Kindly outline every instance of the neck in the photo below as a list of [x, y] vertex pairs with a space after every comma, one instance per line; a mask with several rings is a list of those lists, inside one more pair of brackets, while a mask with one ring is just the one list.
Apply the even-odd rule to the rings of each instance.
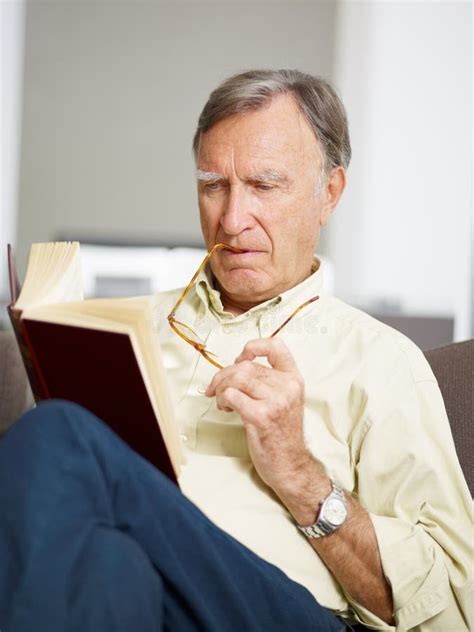
[[229, 312], [235, 316], [242, 314], [264, 301], [251, 302], [239, 301], [226, 294], [225, 290], [217, 284], [217, 289], [219, 290], [223, 307], [226, 312]]
[[221, 285], [213, 273], [213, 286], [219, 293], [224, 311], [229, 312], [236, 317], [242, 314], [264, 301], [265, 299], [253, 301], [248, 301], [243, 298], [242, 300], [239, 298], [227, 293], [226, 291]]
[[237, 316], [246, 312], [252, 308], [294, 287], [309, 277], [313, 272], [312, 267], [310, 270], [295, 282], [287, 287], [283, 287], [269, 296], [263, 296], [256, 300], [248, 300], [228, 294], [224, 288], [220, 284], [214, 275], [214, 286], [220, 293], [222, 304], [225, 311]]

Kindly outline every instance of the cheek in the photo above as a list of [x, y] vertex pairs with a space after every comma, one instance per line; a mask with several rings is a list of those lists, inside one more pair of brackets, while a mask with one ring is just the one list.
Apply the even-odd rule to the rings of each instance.
[[289, 248], [297, 241], [306, 241], [310, 240], [317, 227], [318, 213], [317, 205], [312, 199], [304, 195], [296, 197], [277, 208], [268, 217], [267, 225], [270, 231], [284, 244]]
[[305, 256], [307, 252], [314, 252], [314, 245], [318, 235], [318, 212], [316, 206], [308, 204], [308, 198], [298, 198], [291, 207], [283, 208], [278, 217], [274, 216], [273, 221], [268, 222], [267, 226], [270, 233], [277, 252], [287, 261], [299, 259]]
[[201, 229], [206, 242], [207, 244], [212, 238], [216, 234], [219, 223], [219, 216], [217, 212], [213, 211], [212, 207], [208, 204], [201, 202], [199, 204], [200, 219]]

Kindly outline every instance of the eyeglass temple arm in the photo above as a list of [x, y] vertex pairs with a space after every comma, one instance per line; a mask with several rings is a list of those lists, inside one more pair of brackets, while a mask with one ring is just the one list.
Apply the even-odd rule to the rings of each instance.
[[227, 249], [237, 253], [244, 252], [243, 250], [223, 243], [219, 243], [214, 245], [205, 257], [176, 303], [167, 318], [170, 323], [174, 318], [176, 311], [183, 301], [199, 275], [206, 265], [208, 261], [214, 253], [218, 250], [223, 249]]
[[295, 309], [287, 319], [270, 335], [270, 339], [271, 338], [277, 335], [288, 323], [297, 313], [308, 305], [314, 302], [320, 298], [319, 295], [311, 298], [305, 302]]

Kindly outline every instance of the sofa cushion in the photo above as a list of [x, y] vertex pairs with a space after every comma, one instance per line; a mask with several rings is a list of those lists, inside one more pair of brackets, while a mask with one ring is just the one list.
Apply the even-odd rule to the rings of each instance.
[[438, 381], [445, 405], [459, 460], [471, 493], [474, 497], [474, 467], [473, 444], [474, 394], [474, 339], [472, 339], [440, 347], [424, 352]]
[[16, 341], [12, 333], [7, 331], [0, 331], [0, 435], [4, 433], [6, 430], [28, 406], [28, 390], [26, 373], [17, 345]]

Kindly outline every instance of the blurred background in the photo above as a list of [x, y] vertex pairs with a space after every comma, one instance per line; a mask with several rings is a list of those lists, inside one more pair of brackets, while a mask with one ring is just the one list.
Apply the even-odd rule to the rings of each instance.
[[[90, 293], [140, 293], [158, 286], [146, 283], [146, 269], [160, 264], [149, 247], [188, 247], [183, 256], [192, 270], [202, 247], [198, 217], [191, 143], [198, 116], [210, 91], [229, 74], [254, 67], [292, 67], [328, 78], [337, 89], [348, 110], [353, 152], [345, 195], [322, 237], [317, 251], [329, 262], [330, 290], [342, 299], [369, 312], [404, 331], [423, 348], [474, 336], [472, 161], [472, 6], [470, 2], [307, 1], [289, 0], [151, 1], [87, 0], [1, 0], [1, 127], [0, 304], [8, 303], [6, 242], [14, 245], [20, 278], [24, 273], [31, 242], [67, 238], [90, 243], [90, 267], [98, 270]], [[137, 269], [135, 284], [128, 284], [124, 269]], [[160, 275], [175, 283], [172, 273]], [[114, 280], [114, 269], [125, 276]]]

